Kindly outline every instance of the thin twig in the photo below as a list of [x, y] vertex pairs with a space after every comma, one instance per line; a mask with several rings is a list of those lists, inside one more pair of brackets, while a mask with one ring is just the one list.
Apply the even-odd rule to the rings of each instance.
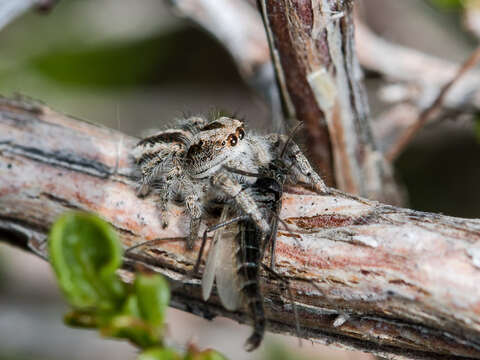
[[404, 149], [413, 139], [416, 135], [442, 106], [446, 95], [452, 87], [463, 75], [474, 67], [480, 60], [480, 46], [472, 54], [461, 66], [456, 74], [449, 82], [444, 85], [436, 98], [429, 107], [428, 107], [421, 112], [416, 122], [406, 129], [405, 133], [399, 138], [397, 143], [390, 149], [386, 156], [387, 160], [391, 162], [395, 160], [400, 155]]

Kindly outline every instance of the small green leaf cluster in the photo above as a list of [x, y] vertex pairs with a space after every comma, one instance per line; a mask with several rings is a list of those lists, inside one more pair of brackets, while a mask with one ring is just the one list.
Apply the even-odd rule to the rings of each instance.
[[122, 264], [123, 249], [115, 232], [110, 225], [95, 215], [77, 212], [72, 212], [64, 215], [58, 219], [51, 229], [48, 240], [50, 261], [56, 275], [59, 285], [73, 309], [65, 317], [65, 322], [71, 326], [90, 328], [98, 328], [102, 335], [111, 337], [127, 339], [144, 351], [139, 355], [139, 360], [166, 360], [171, 359], [200, 360], [220, 360], [224, 357], [211, 350], [201, 352], [191, 347], [185, 355], [180, 355], [176, 350], [166, 347], [164, 343], [165, 316], [170, 297], [170, 293], [167, 281], [160, 275], [137, 275], [133, 284], [127, 284], [121, 281], [116, 272]]

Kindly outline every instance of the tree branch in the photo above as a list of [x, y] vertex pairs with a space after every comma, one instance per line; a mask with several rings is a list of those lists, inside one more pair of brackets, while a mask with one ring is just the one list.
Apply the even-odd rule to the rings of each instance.
[[[398, 354], [416, 358], [441, 359], [480, 359], [480, 221], [456, 218], [398, 208], [350, 196], [332, 189], [330, 195], [320, 196], [296, 187], [285, 193], [281, 216], [294, 233], [279, 230], [277, 250], [277, 270], [289, 279], [299, 314], [303, 337], [321, 342], [334, 343], [383, 355]], [[181, 240], [186, 234], [184, 214], [180, 207], [173, 207], [168, 229], [161, 228], [154, 201], [150, 198], [143, 200], [136, 197], [130, 177], [129, 151], [137, 140], [113, 130], [69, 118], [53, 111], [42, 105], [20, 100], [14, 101], [1, 98], [0, 103], [0, 232], [9, 242], [26, 248], [43, 257], [47, 256], [45, 239], [50, 225], [62, 212], [73, 209], [96, 212], [115, 227], [125, 248], [146, 240], [166, 238]], [[139, 266], [161, 273], [179, 286], [174, 287], [172, 306], [209, 318], [218, 315], [224, 315], [242, 322], [249, 320], [243, 312], [228, 312], [220, 306], [216, 296], [208, 304], [201, 300], [200, 278], [185, 280], [185, 274], [193, 268], [199, 243], [192, 252], [185, 251], [183, 241], [172, 241], [144, 250], [126, 261], [122, 276], [131, 282], [133, 275], [131, 270]], [[271, 332], [295, 333], [295, 322], [288, 294], [277, 280], [263, 274], [263, 287], [268, 321]]]
[[397, 192], [391, 169], [377, 148], [371, 129], [368, 104], [362, 81], [362, 75], [356, 55], [354, 40], [353, 1], [327, 0], [323, 1], [313, 0], [304, 1], [292, 0], [261, 0], [261, 8], [272, 48], [274, 63], [280, 78], [285, 80], [282, 93], [294, 116], [305, 123], [307, 144], [315, 164], [326, 178], [328, 184], [336, 184], [338, 188], [348, 192], [392, 203], [400, 203], [401, 199]]

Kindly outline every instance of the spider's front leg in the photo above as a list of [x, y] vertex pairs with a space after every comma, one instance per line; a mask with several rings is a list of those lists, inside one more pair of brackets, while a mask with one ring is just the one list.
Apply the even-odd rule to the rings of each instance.
[[208, 186], [208, 180], [202, 181], [194, 181], [190, 178], [183, 175], [180, 179], [180, 186], [179, 186], [183, 193], [186, 213], [190, 219], [190, 225], [189, 234], [186, 241], [186, 248], [191, 251], [198, 236], [202, 216], [204, 212], [204, 195]]
[[188, 237], [186, 242], [186, 246], [188, 250], [192, 250], [196, 239], [197, 239], [200, 226], [201, 222], [201, 218], [203, 211], [198, 195], [194, 193], [191, 193], [185, 197], [185, 203], [186, 209], [190, 217], [190, 228]]
[[232, 199], [234, 203], [240, 207], [244, 213], [250, 217], [262, 233], [267, 234], [270, 232], [270, 225], [265, 219], [254, 198], [252, 198], [248, 192], [244, 190], [242, 186], [230, 173], [225, 170], [220, 170], [210, 178], [213, 187], [219, 189], [231, 199]]
[[[294, 182], [301, 182], [312, 185], [313, 189], [319, 194], [323, 194], [327, 192], [328, 188], [320, 177], [311, 166], [309, 162], [296, 143], [292, 141], [288, 141], [289, 137], [285, 135], [279, 135], [280, 151], [284, 152], [283, 156], [284, 160], [290, 169], [290, 176]], [[286, 146], [285, 150], [282, 149]]]
[[156, 206], [160, 213], [161, 225], [163, 229], [167, 228], [169, 223], [168, 217], [169, 215], [169, 205], [172, 195], [169, 186], [166, 182], [163, 182], [156, 190], [157, 193]]

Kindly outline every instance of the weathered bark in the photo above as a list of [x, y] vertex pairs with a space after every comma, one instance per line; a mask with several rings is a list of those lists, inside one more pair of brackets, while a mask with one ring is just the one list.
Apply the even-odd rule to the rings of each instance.
[[305, 123], [307, 143], [312, 159], [330, 184], [335, 184], [340, 189], [355, 194], [393, 203], [402, 202], [397, 193], [391, 170], [378, 150], [371, 131], [368, 104], [362, 82], [362, 74], [356, 57], [354, 41], [353, 2], [340, 0], [260, 0], [261, 7], [273, 54], [278, 55], [273, 57], [284, 99], [292, 116]]
[[[281, 216], [293, 232], [278, 231], [277, 270], [289, 279], [299, 313], [303, 337], [317, 341], [339, 344], [380, 354], [398, 354], [416, 358], [447, 359], [480, 358], [480, 221], [456, 218], [398, 208], [332, 191], [330, 195], [320, 196], [300, 188], [291, 188], [285, 195]], [[136, 139], [112, 130], [69, 118], [41, 105], [2, 99], [0, 103], [0, 234], [10, 242], [46, 257], [46, 233], [57, 216], [70, 209], [96, 212], [115, 227], [125, 247], [147, 240], [169, 238], [180, 241], [166, 242], [137, 253], [136, 257], [127, 259], [122, 275], [127, 281], [132, 279], [131, 269], [141, 265], [162, 274], [179, 284], [174, 290], [172, 306], [206, 317], [223, 315], [242, 321], [249, 321], [243, 312], [229, 313], [221, 307], [216, 296], [208, 304], [201, 300], [200, 279], [186, 276], [194, 264], [199, 243], [192, 252], [185, 251], [182, 239], [186, 233], [186, 222], [181, 207], [174, 207], [171, 212], [170, 227], [161, 229], [154, 201], [148, 198], [143, 200], [136, 197], [131, 179], [128, 154]], [[285, 333], [295, 333], [295, 322], [288, 296], [276, 279], [263, 274], [265, 301], [270, 330]]]

